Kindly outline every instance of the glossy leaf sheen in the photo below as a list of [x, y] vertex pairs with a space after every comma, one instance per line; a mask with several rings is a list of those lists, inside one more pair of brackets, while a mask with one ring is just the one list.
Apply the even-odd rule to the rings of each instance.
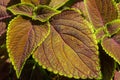
[[16, 15], [20, 14], [21, 15], [25, 15], [31, 17], [33, 16], [33, 12], [34, 6], [29, 4], [16, 4], [18, 5], [14, 5], [8, 8], [10, 11]]
[[6, 24], [5, 23], [1, 21], [0, 24], [0, 37], [4, 32], [5, 34], [6, 28]]
[[116, 19], [118, 20], [115, 20], [111, 22], [107, 23], [106, 27], [107, 27], [108, 34], [112, 35], [116, 33], [120, 30], [120, 19]]
[[40, 20], [38, 21], [44, 22], [48, 20], [50, 19], [48, 18], [50, 18], [56, 14], [60, 13], [58, 11], [51, 8], [47, 6], [43, 5], [40, 5], [36, 8], [35, 13], [36, 15], [34, 17], [35, 20]]
[[51, 0], [50, 4], [48, 5], [51, 7], [57, 9], [64, 5], [68, 0]]
[[85, 0], [85, 4], [88, 12], [89, 18], [94, 26], [95, 26], [95, 30], [96, 29], [103, 27], [106, 23], [115, 19], [117, 19], [118, 16], [117, 9], [114, 3], [116, 3], [112, 1], [114, 0]]
[[104, 37], [102, 41], [102, 46], [107, 54], [111, 56], [113, 59], [114, 57], [114, 60], [118, 62], [120, 65], [120, 53], [119, 55], [120, 49], [120, 31], [111, 38]]
[[51, 32], [47, 39], [39, 46], [33, 55], [34, 59], [41, 65], [44, 67], [42, 68], [46, 68], [50, 71], [53, 71], [54, 73], [58, 73], [65, 76], [77, 78], [97, 78], [100, 76], [99, 73], [100, 72], [99, 67], [98, 51], [97, 42], [94, 40], [96, 39], [94, 34], [92, 33], [91, 26], [80, 14], [74, 11], [70, 10], [71, 11], [65, 11], [58, 15], [53, 18], [51, 22]]
[[4, 19], [5, 18], [9, 17], [8, 12], [7, 14], [6, 8], [7, 4], [11, 1], [9, 0], [0, 0], [0, 20]]
[[8, 27], [7, 36], [7, 47], [9, 54], [10, 60], [11, 60], [14, 67], [16, 71], [17, 77], [19, 77], [21, 73], [22, 68], [26, 60], [30, 55], [35, 48], [44, 41], [44, 40], [47, 36], [49, 32], [48, 27], [46, 24], [42, 25], [32, 25], [29, 20], [23, 19], [23, 18], [19, 16], [17, 17], [11, 21]]

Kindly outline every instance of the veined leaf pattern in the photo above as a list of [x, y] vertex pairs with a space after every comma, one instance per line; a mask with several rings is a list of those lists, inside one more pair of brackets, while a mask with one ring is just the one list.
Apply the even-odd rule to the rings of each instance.
[[70, 10], [66, 10], [68, 11], [65, 11], [52, 18], [52, 21], [50, 22], [51, 26], [51, 30], [50, 34], [45, 40], [37, 49], [33, 55], [34, 59], [41, 65], [44, 67], [42, 68], [46, 68], [50, 71], [53, 71], [54, 73], [58, 73], [65, 76], [77, 78], [99, 78], [100, 76], [99, 60], [98, 55], [98, 49], [95, 35], [94, 35], [92, 30], [91, 28], [92, 26], [77, 12]]
[[49, 33], [49, 27], [47, 23], [45, 24], [36, 25], [35, 23], [34, 25], [28, 20], [24, 19], [20, 16], [17, 17], [11, 21], [8, 27], [7, 36], [7, 47], [9, 54], [10, 60], [11, 60], [14, 67], [16, 71], [17, 77], [19, 77], [21, 73], [23, 66], [26, 60], [32, 53], [37, 46], [41, 44], [48, 35]]
[[23, 15], [30, 17], [34, 16], [33, 15], [34, 5], [30, 4], [28, 4], [24, 3], [26, 4], [22, 3], [23, 4], [20, 3], [15, 5], [14, 5], [8, 8], [13, 14], [18, 15], [18, 14]]
[[109, 56], [111, 56], [114, 60], [120, 64], [120, 53], [119, 55], [120, 49], [120, 31], [111, 38], [105, 36], [102, 41], [102, 43], [101, 43], [103, 48]]
[[103, 27], [106, 23], [118, 18], [118, 14], [116, 5], [114, 1], [112, 0], [85, 0], [86, 9], [87, 9], [90, 21], [91, 21], [95, 28], [96, 29]]

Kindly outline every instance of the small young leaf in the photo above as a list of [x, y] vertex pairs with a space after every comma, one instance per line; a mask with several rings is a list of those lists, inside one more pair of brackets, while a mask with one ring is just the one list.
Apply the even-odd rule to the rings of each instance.
[[4, 32], [5, 34], [6, 28], [6, 24], [5, 23], [1, 21], [0, 24], [0, 37]]
[[51, 7], [55, 9], [57, 9], [64, 5], [68, 0], [51, 0], [50, 4], [48, 5]]
[[117, 19], [113, 21], [106, 24], [106, 28], [108, 33], [110, 36], [115, 34], [116, 33], [120, 30], [120, 19]]
[[9, 54], [10, 60], [11, 60], [14, 67], [16, 71], [17, 77], [19, 77], [21, 73], [23, 66], [26, 60], [32, 53], [37, 46], [41, 44], [48, 35], [49, 33], [49, 28], [47, 24], [39, 25], [32, 25], [30, 21], [22, 18], [23, 17], [19, 16], [17, 17], [11, 21], [8, 27], [7, 34], [7, 47]]
[[10, 10], [13, 14], [18, 15], [18, 14], [23, 15], [30, 17], [34, 16], [33, 15], [33, 12], [34, 6], [30, 4], [20, 4], [22, 3], [18, 4], [12, 6], [7, 9]]
[[118, 18], [118, 15], [117, 8], [114, 1], [112, 0], [85, 0], [85, 4], [88, 12], [89, 18], [94, 26], [96, 30], [97, 29], [103, 27], [106, 23]]
[[61, 75], [68, 76], [66, 77], [83, 78], [98, 78], [100, 77], [99, 72], [100, 74], [99, 62], [98, 53], [98, 49], [97, 45], [96, 38], [91, 29], [91, 25], [77, 12], [70, 10], [66, 10], [68, 11], [64, 11], [60, 14], [52, 18], [51, 25], [51, 32], [47, 39], [39, 46], [33, 55], [34, 59], [41, 65], [44, 67], [42, 68], [46, 68], [50, 71], [53, 71], [54, 73], [58, 73]]
[[97, 29], [95, 33], [96, 37], [96, 38], [98, 42], [99, 43], [104, 36], [105, 35], [105, 31], [104, 28], [100, 28], [98, 29]]
[[106, 53], [110, 56], [117, 62], [120, 64], [120, 30], [119, 32], [112, 37], [113, 38], [104, 37], [101, 44], [102, 44], [102, 46]]
[[40, 20], [38, 21], [44, 22], [48, 20], [50, 19], [48, 18], [50, 18], [56, 14], [60, 13], [59, 12], [59, 11], [53, 9], [45, 5], [40, 5], [35, 9], [35, 13], [34, 18], [36, 20]]

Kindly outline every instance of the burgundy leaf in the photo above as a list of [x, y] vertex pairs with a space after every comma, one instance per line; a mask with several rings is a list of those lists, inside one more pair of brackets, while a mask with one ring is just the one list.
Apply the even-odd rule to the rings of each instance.
[[10, 17], [7, 12], [6, 9], [7, 4], [11, 1], [9, 0], [0, 0], [0, 20], [2, 20], [2, 19]]
[[112, 37], [113, 38], [105, 37], [103, 38], [102, 43], [101, 43], [103, 48], [108, 55], [111, 56], [114, 60], [120, 64], [120, 30], [119, 32]]
[[6, 26], [5, 22], [2, 22], [1, 20], [0, 25], [0, 36], [4, 33], [6, 32]]
[[112, 0], [85, 0], [85, 4], [87, 9], [90, 21], [91, 21], [95, 28], [96, 29], [103, 27], [106, 23], [118, 18], [118, 15], [117, 8], [114, 1]]
[[77, 0], [77, 2], [75, 2], [75, 4], [71, 7], [79, 10], [83, 13], [83, 14], [85, 18], [89, 21], [87, 10], [86, 11], [85, 5], [83, 0]]

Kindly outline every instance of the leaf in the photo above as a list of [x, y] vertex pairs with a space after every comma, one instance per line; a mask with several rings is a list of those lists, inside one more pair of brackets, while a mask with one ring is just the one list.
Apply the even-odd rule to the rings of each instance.
[[72, 4], [72, 8], [74, 8], [81, 11], [85, 18], [89, 21], [87, 10], [86, 10], [84, 1], [82, 0], [78, 0], [73, 6]]
[[118, 11], [118, 17], [120, 20], [120, 1], [117, 5]]
[[49, 7], [45, 5], [40, 5], [35, 9], [35, 13], [34, 18], [36, 20], [40, 20], [38, 21], [44, 22], [48, 20], [50, 19], [48, 18], [50, 18], [56, 14], [60, 13], [60, 12]]
[[119, 32], [112, 37], [113, 38], [104, 37], [101, 44], [106, 53], [110, 56], [117, 62], [120, 64], [120, 53], [119, 55], [120, 49], [120, 30]]
[[119, 80], [120, 78], [120, 71], [116, 71], [115, 73], [114, 80]]
[[41, 5], [39, 4], [45, 5], [49, 3], [51, 1], [49, 0], [21, 0], [22, 3], [30, 3], [36, 5]]
[[51, 7], [55, 9], [57, 9], [64, 5], [67, 1], [70, 1], [68, 0], [51, 0], [50, 4], [48, 5]]
[[28, 57], [30, 56], [37, 46], [41, 44], [48, 35], [49, 33], [49, 29], [48, 24], [37, 24], [39, 25], [35, 24], [34, 25], [28, 20], [24, 19], [20, 16], [17, 17], [11, 21], [8, 27], [7, 36], [7, 47], [9, 54], [10, 59], [14, 67], [18, 78], [19, 78], [20, 75], [24, 64]]
[[7, 4], [11, 1], [9, 0], [0, 0], [0, 20], [10, 17], [6, 10], [6, 8]]
[[98, 49], [96, 39], [91, 29], [91, 25], [77, 12], [70, 10], [66, 10], [68, 11], [64, 11], [60, 14], [54, 17], [51, 22], [51, 32], [50, 34], [42, 44], [37, 49], [33, 55], [33, 57], [39, 64], [43, 66], [43, 68], [47, 68], [49, 71], [53, 71], [54, 73], [58, 73], [61, 75], [67, 76], [68, 77], [81, 78], [85, 79], [86, 78], [98, 78], [100, 77], [99, 72], [100, 74], [99, 64], [98, 53]]
[[100, 59], [100, 64], [101, 62], [100, 66], [101, 65], [102, 79], [103, 80], [113, 80], [114, 74], [114, 72], [116, 68], [116, 64], [114, 60], [112, 59], [114, 58], [109, 57], [106, 53], [102, 48], [100, 44], [99, 48], [100, 56], [99, 55]]
[[96, 29], [103, 27], [106, 23], [118, 18], [118, 15], [117, 8], [114, 1], [112, 0], [103, 0], [105, 1], [101, 0], [85, 0], [85, 4], [87, 9], [90, 21], [91, 21], [95, 28]]
[[6, 32], [6, 26], [5, 22], [2, 22], [1, 20], [0, 25], [0, 36]]
[[114, 20], [106, 24], [106, 30], [107, 28], [108, 35], [113, 35], [119, 31], [120, 29], [120, 19], [115, 19], [117, 20]]
[[97, 41], [99, 42], [97, 43], [100, 43], [102, 38], [106, 35], [105, 30], [104, 28], [99, 28], [95, 33]]
[[34, 16], [33, 15], [33, 12], [34, 6], [30, 4], [20, 4], [22, 3], [18, 4], [12, 6], [7, 9], [10, 10], [13, 14], [18, 15], [18, 14], [23, 15], [30, 17]]

